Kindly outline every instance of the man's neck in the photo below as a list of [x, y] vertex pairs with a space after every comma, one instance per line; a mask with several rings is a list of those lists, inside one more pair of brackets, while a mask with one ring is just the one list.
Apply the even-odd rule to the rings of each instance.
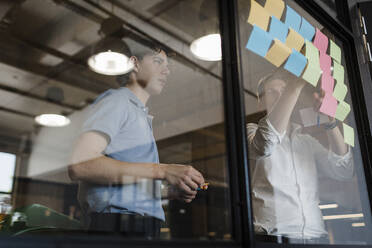
[[135, 83], [133, 83], [127, 86], [126, 87], [130, 90], [131, 90], [133, 94], [135, 94], [142, 103], [143, 103], [145, 107], [150, 95], [150, 94], [142, 88], [139, 84]]

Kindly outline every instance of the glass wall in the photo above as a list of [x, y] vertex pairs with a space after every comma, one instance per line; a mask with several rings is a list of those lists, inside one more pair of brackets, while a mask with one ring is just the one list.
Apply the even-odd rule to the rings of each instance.
[[239, 1], [240, 46], [245, 94], [247, 133], [249, 148], [249, 161], [252, 188], [253, 222], [257, 241], [274, 242], [280, 240], [284, 242], [306, 244], [371, 244], [371, 214], [353, 110], [353, 104], [349, 90], [348, 69], [345, 62], [343, 43], [329, 30], [292, 1]]
[[[221, 66], [221, 54], [217, 3], [213, 0], [169, 1], [61, 1], [27, 0], [23, 1], [9, 1], [1, 6], [0, 67], [0, 150], [17, 154], [16, 175], [12, 178], [14, 187], [8, 203], [11, 207], [1, 224], [1, 234], [9, 236], [69, 234], [112, 235], [143, 239], [155, 239], [232, 240], [228, 172], [227, 168]], [[1, 181], [0, 188], [6, 187], [5, 182]]]

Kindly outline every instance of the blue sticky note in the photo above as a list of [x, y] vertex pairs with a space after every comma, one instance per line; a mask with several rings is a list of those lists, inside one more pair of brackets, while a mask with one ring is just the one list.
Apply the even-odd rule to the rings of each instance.
[[246, 48], [259, 55], [263, 57], [266, 55], [273, 39], [266, 31], [262, 29], [255, 25], [254, 24], [250, 37], [246, 46]]
[[306, 57], [294, 49], [292, 49], [292, 52], [287, 61], [284, 67], [286, 70], [292, 73], [298, 77], [300, 76], [304, 69], [307, 63], [307, 61]]
[[273, 16], [271, 16], [271, 22], [270, 26], [269, 33], [272, 37], [276, 38], [284, 43], [286, 42], [286, 38], [288, 33], [288, 26], [283, 23], [275, 17]]
[[313, 38], [315, 34], [315, 28], [304, 18], [302, 18], [301, 26], [299, 32], [299, 34], [303, 36], [306, 39], [310, 41], [312, 41]]
[[292, 28], [293, 29], [298, 32], [300, 28], [301, 22], [301, 16], [295, 11], [292, 8], [287, 5], [286, 8], [286, 13], [285, 24]]

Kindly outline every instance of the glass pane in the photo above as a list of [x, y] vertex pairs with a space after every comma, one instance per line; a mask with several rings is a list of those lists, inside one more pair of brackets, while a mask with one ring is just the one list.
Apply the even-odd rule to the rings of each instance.
[[2, 182], [0, 186], [0, 192], [6, 192], [8, 193], [12, 191], [14, 173], [16, 161], [16, 156], [13, 154], [6, 153], [0, 152], [0, 181]]
[[310, 244], [371, 244], [371, 214], [353, 109], [353, 104], [350, 97], [348, 73], [345, 63], [343, 44], [336, 36], [300, 7], [292, 1], [267, 1], [239, 1], [239, 11], [242, 63], [245, 94], [246, 113], [252, 192], [254, 223], [256, 239], [265, 242], [284, 242]]
[[232, 240], [228, 173], [226, 159], [221, 66], [221, 53], [217, 5], [214, 0], [171, 1], [51, 1], [35, 0], [1, 6], [4, 17], [0, 27], [7, 30], [0, 37], [0, 92], [1, 146], [20, 154], [12, 198], [12, 216], [2, 227], [4, 233], [13, 235], [67, 233], [108, 234], [140, 238], [211, 240]]

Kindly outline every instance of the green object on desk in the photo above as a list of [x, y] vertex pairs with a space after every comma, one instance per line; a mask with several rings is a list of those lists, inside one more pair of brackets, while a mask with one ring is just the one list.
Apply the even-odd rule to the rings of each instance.
[[[78, 230], [82, 227], [80, 222], [56, 211], [52, 209], [42, 205], [38, 204], [34, 204], [16, 209], [6, 222], [2, 231], [10, 234], [14, 236], [25, 234], [33, 232], [34, 233], [39, 231], [54, 230]], [[16, 222], [12, 223], [12, 217], [17, 213], [21, 213], [24, 218], [23, 222]], [[19, 224], [22, 223], [22, 225]]]

